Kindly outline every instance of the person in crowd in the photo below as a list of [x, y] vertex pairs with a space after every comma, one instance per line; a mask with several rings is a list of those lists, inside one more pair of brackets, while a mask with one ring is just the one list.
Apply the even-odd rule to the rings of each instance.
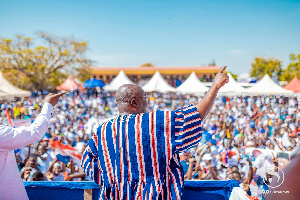
[[18, 164], [18, 167], [19, 173], [25, 165], [22, 161], [20, 156], [19, 153], [16, 153], [15, 155], [17, 166]]
[[[29, 127], [25, 127], [15, 128], [7, 126], [0, 125], [0, 169], [1, 167], [0, 176], [0, 199], [16, 199], [20, 200], [24, 199], [28, 199], [26, 192], [19, 174], [13, 150], [17, 149], [32, 143], [42, 138], [47, 130], [49, 121], [53, 112], [53, 108], [57, 103], [59, 99], [64, 93], [58, 94], [50, 94], [45, 98], [45, 102], [42, 110], [40, 114], [36, 119]], [[30, 157], [26, 164], [28, 167], [32, 166], [35, 158]], [[29, 173], [30, 169], [26, 167], [26, 177]]]
[[[28, 157], [28, 160], [26, 157], [25, 166], [21, 171], [21, 175], [20, 173], [22, 179], [26, 181], [29, 180], [31, 180], [32, 176], [35, 172], [39, 171], [37, 164], [37, 159], [36, 155], [33, 154]], [[25, 180], [24, 176], [28, 176], [26, 180]]]
[[14, 118], [15, 119], [20, 119], [21, 118], [20, 107], [19, 108], [20, 102], [18, 102], [18, 104], [13, 107], [14, 116], [13, 114]]
[[35, 172], [32, 176], [31, 182], [32, 181], [45, 181], [46, 179], [46, 178], [42, 172], [39, 171]]
[[52, 152], [48, 150], [47, 145], [48, 147], [47, 141], [39, 141], [39, 142], [36, 149], [37, 149], [35, 154], [37, 158], [37, 162], [39, 170], [44, 174], [46, 174], [49, 167], [52, 161], [54, 156]]
[[164, 111], [148, 112], [148, 99], [141, 87], [133, 84], [124, 85], [119, 88], [116, 95], [116, 99], [119, 112], [119, 116], [107, 121], [99, 127], [97, 133], [95, 133], [86, 148], [82, 158], [82, 166], [84, 170], [97, 184], [102, 185], [99, 199], [128, 199], [141, 197], [147, 199], [167, 197], [171, 199], [176, 199], [181, 198], [183, 184], [183, 173], [179, 159], [179, 153], [183, 152], [196, 145], [200, 140], [202, 135], [201, 120], [205, 119], [213, 104], [219, 90], [223, 86], [228, 82], [229, 78], [225, 72], [226, 66], [216, 75], [213, 85], [201, 101], [194, 105], [193, 104], [175, 111]]
[[[63, 181], [65, 180], [65, 176], [63, 174], [62, 169], [62, 165], [58, 162], [57, 158], [55, 158], [49, 167], [47, 173], [47, 179], [50, 181]], [[64, 167], [65, 169], [65, 166]]]

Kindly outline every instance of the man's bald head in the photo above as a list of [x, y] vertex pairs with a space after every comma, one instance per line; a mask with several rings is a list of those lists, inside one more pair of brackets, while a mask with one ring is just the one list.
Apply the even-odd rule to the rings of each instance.
[[135, 84], [125, 84], [121, 86], [120, 86], [116, 94], [116, 101], [129, 101], [134, 97], [143, 95], [144, 92], [141, 87]]
[[134, 114], [143, 113], [147, 112], [147, 102], [144, 98], [145, 93], [141, 87], [135, 84], [126, 84], [121, 86], [118, 90], [116, 94], [116, 100], [118, 105], [118, 109], [121, 115], [122, 114]]

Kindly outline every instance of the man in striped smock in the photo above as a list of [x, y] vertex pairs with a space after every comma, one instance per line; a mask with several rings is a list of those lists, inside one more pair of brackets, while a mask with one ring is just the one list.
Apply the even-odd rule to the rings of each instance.
[[180, 162], [178, 154], [198, 144], [202, 135], [201, 121], [209, 112], [219, 89], [228, 82], [228, 76], [224, 72], [225, 66], [217, 75], [212, 86], [203, 99], [196, 105], [191, 105], [175, 111], [165, 111], [147, 112], [147, 99], [142, 88], [133, 84], [124, 85], [119, 88], [116, 95], [116, 99], [120, 115], [102, 124], [93, 136], [85, 150], [82, 160], [82, 166], [84, 170], [95, 182], [101, 186], [99, 199], [150, 199], [181, 199], [184, 175]]

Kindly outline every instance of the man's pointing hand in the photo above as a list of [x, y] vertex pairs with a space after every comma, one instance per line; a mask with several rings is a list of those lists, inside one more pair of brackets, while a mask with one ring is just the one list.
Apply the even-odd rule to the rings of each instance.
[[59, 99], [62, 95], [66, 94], [66, 92], [62, 92], [58, 94], [55, 94], [51, 93], [46, 96], [45, 101], [46, 102], [50, 103], [50, 105], [51, 103], [53, 107], [57, 104]]
[[215, 77], [213, 84], [214, 85], [219, 89], [225, 85], [227, 82], [228, 84], [229, 79], [229, 75], [228, 77], [227, 73], [223, 72], [226, 70], [227, 66], [224, 66], [218, 73]]

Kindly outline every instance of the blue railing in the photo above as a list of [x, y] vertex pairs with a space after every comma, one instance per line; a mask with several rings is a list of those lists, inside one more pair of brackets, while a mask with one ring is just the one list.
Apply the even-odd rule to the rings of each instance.
[[[98, 199], [99, 191], [100, 191], [99, 187], [96, 183], [92, 182], [24, 182], [27, 193], [30, 200], [80, 200], [84, 199], [90, 200], [94, 200]], [[238, 181], [228, 180], [230, 181], [187, 181], [184, 183], [183, 200], [202, 200], [206, 199], [213, 200], [228, 200], [233, 187], [238, 187], [239, 185]]]

